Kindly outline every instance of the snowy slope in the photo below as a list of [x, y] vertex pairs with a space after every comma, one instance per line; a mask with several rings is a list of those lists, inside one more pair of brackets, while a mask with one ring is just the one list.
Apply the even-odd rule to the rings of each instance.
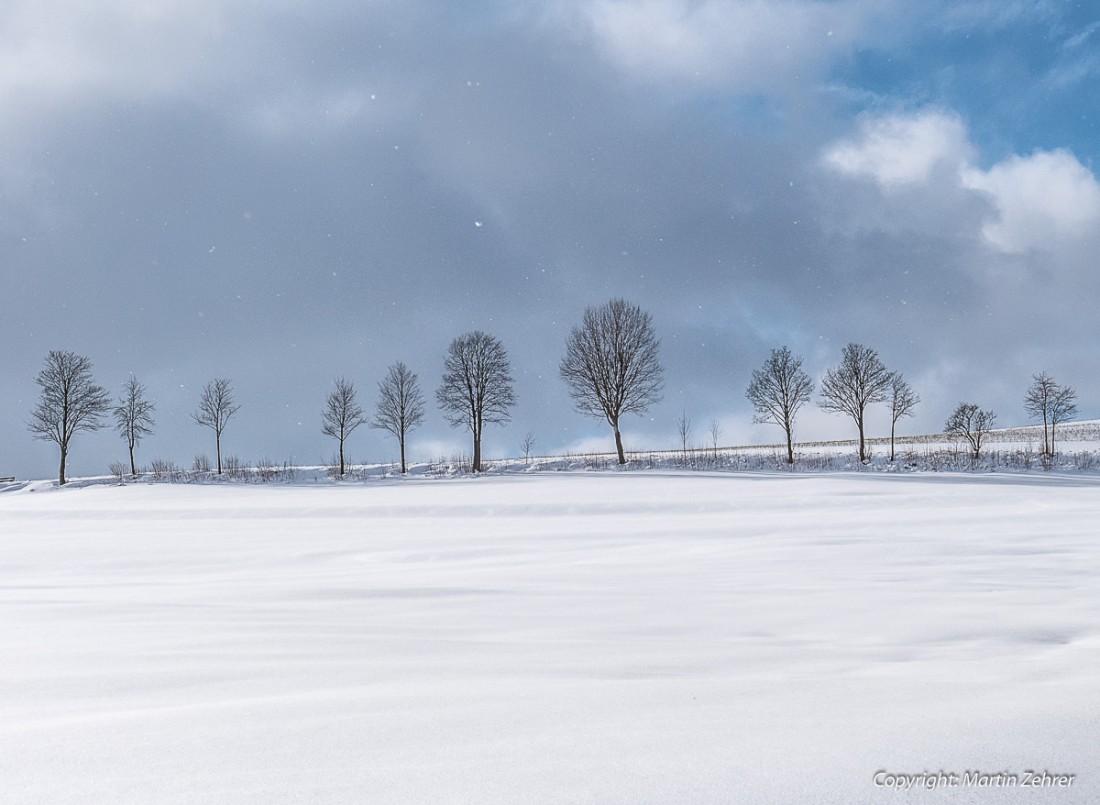
[[[143, 485], [12, 492], [0, 495], [0, 791], [9, 803], [570, 802], [980, 803], [1100, 801], [1100, 537], [1100, 479], [1060, 476], [640, 474], [556, 474], [302, 486]], [[1031, 769], [1077, 775], [1071, 788], [1040, 791], [965, 788], [895, 793], [874, 787], [874, 772], [1015, 772]]]

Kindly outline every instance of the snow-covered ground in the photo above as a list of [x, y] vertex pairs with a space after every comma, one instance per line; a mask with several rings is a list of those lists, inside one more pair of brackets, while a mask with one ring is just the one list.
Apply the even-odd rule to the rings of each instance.
[[[510, 474], [481, 478], [394, 480], [338, 485], [105, 485], [57, 490], [34, 485], [0, 494], [0, 800], [6, 803], [574, 802], [897, 803], [1100, 803], [1100, 478], [1064, 475], [651, 473]], [[1067, 788], [947, 787], [899, 792], [875, 786], [875, 774], [1010, 772], [1021, 783], [1027, 770], [1076, 775]]]

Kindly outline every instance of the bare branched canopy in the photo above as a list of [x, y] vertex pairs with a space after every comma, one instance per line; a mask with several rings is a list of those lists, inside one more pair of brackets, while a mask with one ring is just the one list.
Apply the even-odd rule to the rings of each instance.
[[586, 308], [580, 326], [572, 329], [559, 370], [578, 411], [589, 416], [605, 419], [614, 431], [619, 463], [626, 464], [619, 425], [622, 415], [629, 413], [641, 414], [662, 399], [663, 370], [658, 359], [659, 342], [653, 330], [650, 314], [621, 299], [614, 299], [604, 305]]
[[945, 424], [944, 433], [964, 437], [970, 445], [974, 459], [979, 458], [982, 442], [992, 429], [996, 420], [995, 412], [980, 409], [976, 404], [960, 403]]
[[893, 372], [891, 377], [887, 403], [890, 407], [891, 419], [890, 462], [895, 460], [895, 434], [896, 424], [900, 418], [913, 415], [914, 410], [920, 399], [915, 393], [899, 372]]
[[722, 431], [722, 427], [718, 420], [711, 420], [709, 427], [709, 431], [714, 452], [715, 459], [717, 459], [718, 453], [719, 442]]
[[423, 422], [425, 411], [425, 405], [416, 374], [410, 371], [403, 362], [398, 361], [389, 367], [386, 377], [379, 384], [379, 396], [374, 417], [369, 427], [386, 430], [399, 440], [402, 474], [407, 473], [406, 444], [408, 434]]
[[1033, 382], [1025, 396], [1025, 410], [1029, 416], [1042, 422], [1044, 430], [1043, 455], [1052, 459], [1055, 453], [1055, 428], [1058, 423], [1072, 420], [1077, 415], [1076, 392], [1072, 387], [1059, 385], [1046, 371], [1033, 376]]
[[484, 424], [503, 424], [510, 420], [510, 409], [516, 402], [509, 359], [500, 341], [492, 336], [480, 331], [475, 331], [454, 339], [449, 346], [441, 385], [436, 393], [437, 401], [451, 427], [467, 427], [473, 436], [473, 471], [481, 472], [481, 442]]
[[28, 427], [35, 438], [53, 442], [58, 445], [60, 452], [59, 484], [66, 484], [66, 464], [71, 439], [78, 431], [96, 431], [103, 427], [102, 417], [110, 411], [110, 399], [106, 390], [94, 382], [91, 371], [92, 365], [88, 358], [71, 352], [54, 350], [48, 353], [44, 367], [35, 378], [41, 390], [39, 401], [32, 412]]
[[218, 378], [206, 384], [201, 395], [199, 410], [191, 415], [196, 424], [212, 429], [216, 437], [217, 468], [218, 475], [222, 474], [222, 464], [220, 440], [227, 423], [240, 407], [235, 401], [230, 379]]
[[820, 407], [827, 412], [842, 413], [850, 416], [857, 425], [859, 433], [859, 456], [861, 461], [866, 461], [864, 419], [867, 405], [887, 401], [893, 374], [886, 369], [875, 350], [856, 343], [850, 343], [844, 348], [840, 365], [827, 371], [822, 381]]
[[346, 438], [357, 428], [366, 421], [362, 408], [357, 404], [356, 391], [353, 384], [343, 378], [336, 378], [335, 389], [328, 395], [325, 408], [322, 412], [322, 433], [337, 439], [339, 443], [339, 473], [342, 477], [345, 473], [345, 460], [344, 447]]
[[692, 419], [686, 414], [686, 410], [683, 410], [681, 415], [676, 422], [677, 432], [681, 446], [681, 449], [686, 460], [688, 453], [688, 444], [692, 434]]
[[802, 359], [793, 356], [789, 348], [785, 346], [773, 350], [760, 369], [754, 370], [745, 395], [755, 408], [754, 422], [777, 425], [783, 428], [786, 436], [788, 464], [794, 465], [793, 442], [793, 425], [798, 411], [810, 400], [815, 384], [802, 368]]
[[147, 399], [145, 387], [131, 374], [124, 386], [124, 391], [113, 411], [116, 431], [126, 442], [129, 450], [131, 476], [137, 476], [134, 454], [136, 447], [144, 437], [152, 434], [156, 423], [152, 415], [156, 406]]

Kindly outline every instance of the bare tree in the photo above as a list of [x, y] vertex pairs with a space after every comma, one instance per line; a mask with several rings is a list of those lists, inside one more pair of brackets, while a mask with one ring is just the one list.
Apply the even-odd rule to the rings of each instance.
[[419, 385], [417, 375], [409, 370], [403, 362], [398, 361], [389, 367], [386, 377], [379, 384], [379, 397], [374, 418], [369, 427], [387, 430], [399, 440], [402, 474], [407, 474], [406, 449], [407, 436], [412, 430], [423, 422], [425, 411], [424, 401]]
[[827, 412], [848, 414], [857, 425], [859, 436], [859, 457], [861, 462], [866, 462], [865, 435], [865, 412], [868, 405], [885, 401], [888, 397], [889, 390], [893, 375], [886, 369], [875, 350], [850, 342], [843, 351], [841, 364], [834, 369], [828, 369], [822, 381], [820, 407]]
[[775, 424], [783, 428], [786, 436], [788, 465], [794, 465], [793, 440], [793, 425], [798, 412], [810, 399], [815, 385], [806, 372], [802, 370], [802, 359], [794, 357], [787, 346], [772, 350], [760, 369], [753, 371], [750, 383], [746, 391], [746, 396], [755, 408], [754, 422]]
[[1041, 372], [1033, 376], [1033, 382], [1026, 393], [1024, 403], [1025, 410], [1029, 416], [1042, 422], [1043, 428], [1043, 440], [1042, 453], [1044, 457], [1051, 454], [1049, 432], [1050, 412], [1057, 386], [1053, 378], [1045, 372]]
[[1053, 458], [1055, 451], [1055, 428], [1057, 423], [1070, 420], [1077, 415], [1076, 400], [1077, 396], [1074, 388], [1057, 384], [1045, 371], [1033, 376], [1033, 382], [1025, 396], [1025, 410], [1032, 418], [1039, 419], [1043, 425], [1043, 456]]
[[640, 414], [661, 400], [663, 370], [658, 360], [659, 341], [654, 332], [649, 314], [621, 299], [614, 299], [603, 306], [586, 308], [580, 326], [573, 328], [566, 344], [566, 352], [559, 366], [560, 375], [568, 386], [577, 410], [586, 415], [605, 419], [613, 429], [619, 464], [626, 464], [620, 429], [621, 416], [628, 413]]
[[895, 459], [895, 433], [897, 421], [904, 416], [912, 416], [914, 407], [920, 402], [920, 398], [916, 395], [900, 373], [894, 372], [891, 376], [888, 401], [891, 413], [890, 459], [892, 463]]
[[436, 394], [438, 403], [451, 427], [467, 427], [473, 436], [473, 472], [481, 472], [481, 444], [484, 424], [502, 424], [510, 421], [510, 409], [516, 402], [509, 360], [499, 339], [480, 331], [475, 331], [454, 339], [449, 346], [441, 385]]
[[335, 380], [335, 389], [328, 394], [325, 407], [322, 412], [322, 434], [338, 439], [339, 447], [339, 476], [345, 475], [345, 456], [344, 447], [346, 439], [357, 428], [366, 421], [362, 409], [357, 402], [357, 394], [353, 384], [342, 377]]
[[146, 388], [131, 374], [124, 386], [124, 394], [120, 397], [119, 404], [112, 409], [115, 419], [115, 429], [127, 443], [129, 451], [131, 477], [137, 477], [134, 454], [135, 448], [143, 437], [151, 435], [156, 424], [152, 415], [156, 405], [145, 398]]
[[1051, 436], [1050, 441], [1050, 452], [1052, 459], [1056, 453], [1055, 444], [1055, 430], [1058, 423], [1073, 420], [1077, 415], [1077, 408], [1076, 404], [1077, 394], [1073, 388], [1068, 386], [1059, 386], [1054, 397], [1051, 408], [1050, 423]]
[[230, 379], [218, 378], [206, 384], [201, 394], [199, 410], [191, 415], [196, 424], [212, 429], [216, 439], [217, 473], [222, 475], [222, 459], [220, 443], [221, 437], [228, 421], [239, 409], [239, 405], [235, 403]]
[[686, 410], [683, 410], [681, 416], [677, 421], [677, 432], [679, 436], [682, 450], [683, 457], [686, 463], [688, 456], [688, 444], [692, 431], [692, 420], [686, 414]]
[[41, 389], [39, 401], [32, 411], [28, 427], [37, 439], [54, 442], [60, 449], [59, 484], [66, 484], [66, 466], [71, 438], [79, 431], [96, 431], [103, 427], [102, 417], [110, 411], [110, 399], [106, 389], [95, 384], [91, 372], [92, 365], [88, 358], [71, 352], [54, 350], [47, 354], [44, 368], [37, 375], [36, 382]]
[[717, 461], [719, 441], [722, 431], [721, 425], [718, 420], [712, 418], [709, 429], [715, 458]]
[[982, 442], [992, 429], [996, 419], [995, 412], [979, 409], [977, 405], [961, 402], [945, 423], [944, 433], [965, 437], [970, 445], [974, 459], [979, 458]]
[[533, 431], [528, 431], [525, 435], [521, 445], [525, 460], [525, 465], [529, 465], [529, 457], [535, 443], [535, 439]]

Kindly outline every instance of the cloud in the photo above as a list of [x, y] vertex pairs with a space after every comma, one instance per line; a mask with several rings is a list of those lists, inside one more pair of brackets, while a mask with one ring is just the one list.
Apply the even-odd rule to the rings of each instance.
[[1053, 241], [1100, 233], [1100, 187], [1095, 176], [1068, 151], [1057, 150], [1052, 152], [1040, 151], [1026, 157], [1014, 156], [995, 165], [987, 171], [972, 168], [964, 170], [961, 176], [964, 186], [988, 195], [998, 214], [983, 225], [982, 234], [991, 245], [1006, 253], [1020, 253], [1029, 249], [1049, 247]]
[[[912, 114], [894, 114], [861, 120], [857, 135], [824, 148], [821, 161], [828, 169], [849, 177], [871, 179], [886, 195], [895, 197], [900, 206], [942, 208], [953, 205], [952, 215], [964, 221], [963, 207], [972, 207], [976, 197], [987, 207], [977, 219], [983, 241], [1001, 253], [1021, 253], [1030, 249], [1050, 249], [1061, 241], [1096, 234], [1100, 219], [1100, 187], [1093, 173], [1066, 150], [1038, 151], [1029, 156], [1013, 155], [985, 170], [975, 165], [976, 151], [960, 118], [941, 110], [925, 110]], [[920, 220], [926, 215], [922, 210], [894, 210], [905, 220]], [[909, 191], [902, 199], [896, 193], [903, 188]]]
[[77, 5], [61, 0], [13, 0], [0, 14], [0, 103], [10, 103], [13, 98], [31, 98], [48, 100], [52, 97], [67, 96], [96, 87], [143, 94], [180, 86], [201, 69], [207, 55], [216, 53], [219, 39], [226, 29], [226, 17], [219, 4], [207, 2], [108, 0], [91, 5]]
[[894, 114], [876, 118], [863, 118], [857, 138], [839, 142], [826, 149], [822, 158], [825, 165], [845, 175], [870, 178], [885, 189], [927, 182], [935, 167], [942, 165], [957, 171], [969, 158], [972, 152], [963, 123], [955, 116], [942, 111], [926, 110], [914, 115]]
[[792, 79], [824, 62], [828, 54], [843, 52], [862, 28], [867, 13], [858, 3], [744, 0], [734, 2], [671, 0], [595, 0], [587, 6], [586, 17], [607, 55], [624, 70], [648, 80], [681, 80], [734, 87], [741, 91], [756, 91], [775, 83], [778, 78]]

